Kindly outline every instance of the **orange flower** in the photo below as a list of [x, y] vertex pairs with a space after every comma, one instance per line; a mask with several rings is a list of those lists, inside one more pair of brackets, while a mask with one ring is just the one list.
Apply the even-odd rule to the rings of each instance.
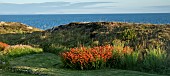
[[105, 46], [101, 46], [90, 48], [83, 47], [77, 48], [71, 48], [69, 52], [65, 52], [60, 55], [65, 59], [65, 62], [69, 61], [68, 60], [72, 63], [69, 63], [69, 64], [77, 66], [77, 65], [82, 67], [84, 68], [85, 66], [89, 66], [89, 64], [91, 64], [93, 62], [99, 61], [99, 60], [104, 62], [102, 63], [104, 63], [108, 62], [106, 61], [112, 58], [112, 52], [114, 48], [112, 47], [114, 46], [107, 45]]
[[5, 48], [9, 46], [8, 44], [1, 42], [0, 43], [0, 50], [4, 50]]

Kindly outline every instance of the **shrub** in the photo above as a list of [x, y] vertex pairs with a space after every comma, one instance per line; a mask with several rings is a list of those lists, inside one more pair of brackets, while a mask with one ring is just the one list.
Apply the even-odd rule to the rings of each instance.
[[10, 46], [8, 44], [1, 42], [0, 43], [0, 51], [3, 51], [6, 47]]
[[62, 52], [65, 51], [69, 49], [63, 46], [52, 44], [46, 44], [48, 43], [41, 45], [41, 47], [42, 47], [44, 52], [54, 53], [55, 54], [60, 55], [58, 54]]
[[122, 49], [125, 45], [125, 41], [122, 41], [118, 39], [116, 39], [112, 41], [112, 45], [115, 46], [122, 47]]
[[123, 55], [120, 61], [121, 67], [122, 69], [126, 69], [135, 70], [137, 67], [138, 61], [138, 57], [139, 53], [137, 52], [131, 52], [133, 53], [129, 54], [128, 53]]
[[137, 55], [134, 51], [133, 53], [133, 49], [128, 46], [123, 46], [125, 47], [121, 46], [114, 46], [114, 48], [112, 52], [112, 57], [108, 62], [108, 66], [114, 68], [123, 69], [127, 69], [127, 68], [129, 69], [134, 68], [130, 65], [136, 65], [137, 63], [138, 53]]
[[30, 54], [40, 53], [44, 51], [43, 50], [39, 48], [34, 48], [28, 45], [13, 45], [15, 46], [11, 46], [7, 48], [3, 51], [3, 54], [10, 57], [17, 57]]
[[135, 31], [136, 30], [129, 29], [127, 29], [123, 31], [121, 35], [122, 35], [121, 38], [121, 39], [126, 40], [135, 40], [136, 39], [136, 35], [137, 35]]
[[[122, 47], [107, 45], [105, 46], [101, 46], [90, 48], [83, 47], [77, 48], [73, 48], [68, 52], [66, 52], [62, 53], [61, 58], [62, 56], [62, 62], [63, 62], [65, 67], [67, 67], [77, 69], [97, 69], [105, 67], [112, 67], [119, 68], [124, 67], [128, 68], [129, 66], [126, 66], [130, 64], [131, 65], [130, 67], [137, 64], [137, 59], [138, 54], [137, 53], [133, 53], [133, 49], [132, 49], [129, 47], [128, 46]], [[133, 60], [128, 60], [128, 59], [132, 59]]]
[[154, 48], [149, 48], [151, 49], [147, 49], [147, 53], [144, 57], [142, 65], [143, 65], [143, 70], [148, 71], [162, 73], [166, 70], [167, 64], [167, 53], [163, 50], [162, 50], [159, 48], [154, 49], [156, 48], [152, 49]]
[[83, 47], [77, 48], [72, 48], [69, 52], [65, 52], [61, 54], [62, 59], [62, 63], [63, 62], [65, 67], [67, 67], [75, 69], [97, 69], [102, 68], [106, 66], [106, 62], [112, 57], [112, 53], [113, 47], [109, 45], [105, 45], [107, 46], [102, 46], [90, 48]]

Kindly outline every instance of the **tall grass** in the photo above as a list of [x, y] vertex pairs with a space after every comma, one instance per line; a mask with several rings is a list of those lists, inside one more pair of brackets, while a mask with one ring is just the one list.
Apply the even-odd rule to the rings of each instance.
[[3, 54], [10, 57], [19, 57], [24, 55], [33, 54], [40, 53], [44, 51], [40, 48], [34, 48], [28, 45], [13, 45], [15, 46], [11, 46], [7, 48], [3, 51]]
[[120, 59], [120, 63], [122, 67], [122, 69], [126, 69], [135, 70], [137, 68], [138, 60], [139, 52], [134, 52], [130, 54], [124, 54], [121, 60]]
[[155, 49], [151, 48], [149, 49], [147, 49], [147, 53], [144, 57], [144, 59], [142, 65], [144, 70], [146, 71], [157, 72], [161, 72], [162, 73], [163, 71], [164, 73], [167, 68], [167, 55], [166, 51], [163, 50], [159, 48], [153, 48]]

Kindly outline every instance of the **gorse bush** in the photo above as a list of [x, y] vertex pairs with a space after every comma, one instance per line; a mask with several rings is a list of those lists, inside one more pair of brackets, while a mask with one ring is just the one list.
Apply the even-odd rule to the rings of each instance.
[[11, 45], [5, 44], [7, 43], [0, 42], [0, 51], [2, 51], [7, 47]]
[[62, 63], [63, 62], [65, 67], [67, 67], [77, 69], [97, 69], [101, 68], [106, 67], [106, 63], [112, 56], [112, 54], [113, 46], [107, 45], [106, 46], [102, 46], [90, 48], [83, 47], [77, 48], [72, 48], [69, 52], [65, 52], [61, 54], [62, 59]]
[[44, 51], [40, 48], [34, 48], [28, 45], [13, 45], [15, 46], [11, 46], [7, 48], [3, 51], [3, 54], [10, 57], [17, 57], [30, 54], [40, 53]]

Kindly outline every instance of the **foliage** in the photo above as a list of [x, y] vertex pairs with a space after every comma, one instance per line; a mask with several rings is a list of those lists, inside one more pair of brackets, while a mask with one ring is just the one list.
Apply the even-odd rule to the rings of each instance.
[[7, 48], [3, 51], [3, 54], [10, 57], [17, 57], [30, 54], [40, 53], [44, 51], [43, 50], [39, 48], [34, 48], [28, 45], [13, 45], [15, 46], [11, 46]]
[[[131, 53], [134, 51], [128, 46], [122, 47], [107, 45], [105, 46], [101, 46], [90, 48], [83, 47], [77, 48], [73, 48], [68, 52], [66, 52], [62, 53], [62, 60], [64, 64], [65, 67], [68, 67], [76, 69], [97, 69], [102, 68], [108, 66], [112, 67], [116, 67], [120, 66], [126, 68], [126, 67], [128, 68], [127, 64], [128, 65], [133, 65], [129, 67], [132, 67], [134, 65], [138, 64], [137, 63], [138, 54], [134, 52], [135, 53]], [[128, 60], [128, 59], [132, 59], [133, 60]]]
[[124, 54], [121, 60], [120, 59], [121, 68], [124, 69], [136, 70], [138, 63], [138, 57], [139, 53], [138, 52], [134, 52], [130, 54]]
[[113, 51], [111, 52], [113, 52], [113, 56], [112, 57], [108, 63], [108, 66], [113, 68], [124, 69], [133, 69], [135, 67], [137, 67], [133, 65], [137, 65], [137, 63], [138, 53], [134, 52], [132, 48], [128, 46], [125, 46], [125, 44], [126, 42], [119, 40], [114, 40], [112, 43], [114, 47]]
[[122, 38], [120, 39], [127, 40], [135, 40], [136, 39], [136, 35], [138, 35], [134, 32], [136, 31], [131, 29], [127, 29], [122, 32], [122, 37], [121, 35]]
[[77, 48], [73, 48], [68, 52], [66, 52], [62, 53], [61, 57], [65, 67], [68, 67], [76, 69], [97, 69], [102, 68], [106, 66], [106, 62], [112, 57], [112, 53], [113, 47], [109, 45], [105, 45], [107, 46], [102, 46], [90, 48], [83, 47]]
[[0, 43], [0, 51], [2, 51], [9, 46], [8, 44], [1, 42]]
[[45, 43], [40, 46], [42, 47], [44, 52], [46, 52], [53, 53], [58, 55], [62, 52], [67, 50], [69, 49], [63, 46], [52, 44]]
[[[12, 29], [6, 30], [5, 32], [1, 30], [0, 30], [3, 34], [0, 35], [0, 41], [6, 42], [6, 43], [14, 45], [17, 44], [40, 45], [43, 49], [45, 52], [49, 52], [53, 53], [58, 54], [63, 51], [68, 50], [67, 48], [70, 48], [79, 46], [79, 44], [83, 44], [85, 46], [90, 46], [88, 45], [97, 46], [102, 46], [106, 45], [105, 42], [107, 42], [107, 44], [113, 43], [112, 57], [105, 62], [107, 63], [101, 62], [98, 63], [104, 63], [104, 64], [101, 68], [106, 66], [107, 67], [122, 69], [126, 69], [144, 71], [164, 72], [167, 67], [166, 66], [166, 62], [167, 58], [166, 57], [161, 60], [160, 57], [163, 56], [161, 51], [161, 54], [157, 54], [151, 53], [155, 50], [159, 50], [157, 49], [149, 49], [147, 48], [151, 45], [155, 48], [158, 44], [168, 52], [170, 49], [170, 44], [169, 46], [170, 40], [170, 26], [168, 25], [163, 25], [165, 26], [160, 25], [146, 24], [123, 23], [111, 22], [91, 22], [89, 23], [73, 23], [61, 26], [55, 28], [40, 32], [34, 33], [28, 32], [27, 34], [21, 31], [16, 31]], [[143, 50], [148, 49], [146, 53], [141, 55], [141, 51], [145, 51]], [[90, 35], [91, 33], [95, 32], [96, 30], [96, 34]], [[136, 51], [131, 51], [132, 47]], [[3, 52], [5, 56], [6, 55], [7, 55], [4, 50]], [[89, 67], [93, 64], [88, 64]], [[8, 26], [12, 28], [14, 27], [12, 26]], [[115, 39], [121, 39], [119, 40], [113, 40]], [[125, 47], [128, 51], [125, 51]], [[17, 34], [12, 34], [14, 33], [19, 33]], [[77, 64], [75, 65], [79, 65], [81, 64]], [[81, 67], [78, 68], [81, 69]], [[125, 41], [120, 41], [123, 40]], [[123, 42], [126, 41], [128, 42]], [[8, 48], [7, 46], [6, 49]], [[66, 65], [69, 66], [71, 65]]]
[[160, 73], [165, 72], [165, 71], [167, 68], [167, 53], [163, 50], [159, 48], [149, 48], [151, 49], [147, 49], [147, 52], [145, 56], [144, 57], [142, 65], [143, 65], [143, 69], [146, 71], [156, 72]]
[[[99, 44], [97, 45], [105, 45], [105, 42], [110, 43], [112, 43], [112, 40], [117, 39], [123, 40], [128, 42], [130, 45], [128, 45], [132, 47], [136, 50], [141, 50], [149, 48], [146, 46], [149, 45], [158, 45], [156, 44], [151, 42], [152, 40], [155, 42], [161, 42], [161, 47], [162, 45], [164, 49], [166, 47], [165, 51], [166, 50], [170, 50], [170, 44], [169, 46], [170, 38], [170, 25], [164, 25], [144, 24], [129, 23], [115, 22], [92, 22], [88, 23], [72, 23], [64, 25], [63, 25], [37, 33], [33, 33], [25, 34], [22, 33], [18, 34], [6, 34], [8, 33], [2, 34], [0, 36], [0, 41], [6, 42], [6, 43], [14, 45], [17, 44], [35, 45], [39, 45], [45, 43], [51, 44], [60, 45], [64, 46], [68, 48], [71, 48], [79, 46], [79, 44], [82, 44], [86, 46], [94, 44], [93, 43], [93, 41], [99, 41]], [[141, 46], [143, 48], [141, 49], [137, 48], [137, 46]], [[96, 33], [91, 36], [91, 35], [93, 32], [97, 32]]]
[[[132, 48], [128, 46], [124, 46], [124, 41], [122, 44], [122, 41], [117, 40], [115, 41], [119, 41], [117, 45], [115, 43], [112, 47], [111, 45], [101, 46], [90, 48], [85, 47], [73, 48], [68, 52], [66, 52], [62, 53], [61, 58], [62, 56], [62, 62], [63, 62], [65, 67], [75, 69], [83, 69], [81, 70], [88, 69], [96, 69], [110, 67], [110, 68], [125, 69], [131, 70], [146, 71], [148, 72], [149, 71], [160, 73], [166, 73], [167, 65], [167, 53], [159, 48], [153, 49], [148, 49], [147, 53], [142, 56], [141, 56], [139, 51], [133, 51], [133, 49]], [[144, 57], [141, 59], [139, 58]]]

